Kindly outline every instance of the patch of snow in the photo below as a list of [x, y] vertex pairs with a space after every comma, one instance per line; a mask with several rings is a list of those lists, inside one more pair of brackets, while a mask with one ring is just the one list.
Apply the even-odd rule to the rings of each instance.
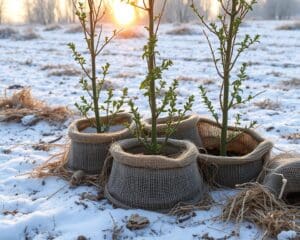
[[[208, 211], [196, 211], [196, 216], [178, 224], [175, 217], [148, 211], [115, 209], [105, 200], [98, 202], [80, 199], [82, 194], [87, 193], [97, 195], [97, 189], [89, 187], [70, 188], [66, 182], [57, 178], [34, 179], [25, 174], [49, 159], [50, 155], [62, 150], [58, 147], [54, 147], [48, 152], [36, 150], [32, 146], [42, 142], [46, 143], [61, 136], [66, 136], [68, 125], [71, 121], [59, 125], [42, 121], [32, 126], [27, 125], [32, 116], [22, 119], [23, 124], [0, 122], [0, 240], [36, 239], [54, 239], [58, 240], [75, 239], [81, 235], [91, 239], [111, 239], [113, 227], [120, 229], [120, 238], [125, 239], [194, 240], [206, 237], [238, 239], [259, 239], [263, 234], [261, 230], [251, 223], [243, 222], [238, 230], [234, 223], [225, 223], [220, 220], [221, 206], [216, 206]], [[241, 62], [249, 62], [249, 78], [246, 82], [245, 94], [263, 92], [257, 99], [249, 104], [233, 110], [230, 118], [233, 119], [234, 114], [241, 113], [244, 121], [256, 120], [258, 124], [257, 131], [275, 143], [274, 154], [283, 151], [299, 151], [299, 139], [288, 138], [293, 134], [300, 132], [300, 88], [297, 84], [300, 74], [300, 31], [281, 32], [274, 29], [283, 22], [263, 21], [249, 21], [240, 33], [257, 33], [261, 35], [261, 44], [257, 45], [241, 58]], [[75, 111], [74, 103], [80, 100], [80, 96], [85, 94], [78, 84], [79, 76], [49, 76], [49, 70], [41, 70], [45, 65], [56, 67], [62, 65], [78, 67], [74, 62], [71, 53], [66, 44], [72, 41], [87, 55], [82, 34], [69, 34], [64, 31], [71, 26], [66, 26], [51, 32], [43, 31], [43, 27], [35, 26], [42, 38], [24, 42], [0, 40], [0, 88], [11, 93], [16, 89], [6, 89], [10, 86], [18, 86], [31, 87], [34, 96], [50, 105], [65, 105]], [[174, 27], [165, 23], [161, 28], [158, 46], [162, 57], [173, 59], [174, 65], [163, 76], [169, 82], [175, 78], [180, 78], [178, 93], [179, 102], [183, 103], [191, 92], [197, 97], [193, 112], [203, 115], [209, 115], [201, 100], [198, 85], [205, 83], [210, 97], [217, 101], [220, 83], [213, 65], [205, 38], [202, 34], [196, 35], [172, 36], [164, 34]], [[99, 66], [107, 62], [111, 63], [109, 79], [117, 89], [116, 95], [121, 96], [121, 86], [130, 88], [129, 95], [134, 99], [145, 118], [150, 116], [143, 93], [139, 89], [140, 82], [144, 80], [146, 63], [140, 58], [146, 38], [135, 39], [117, 39], [104, 51], [104, 55], [97, 62]], [[150, 226], [142, 230], [132, 231], [126, 228], [126, 220], [134, 213], [147, 217], [150, 221]], [[217, 203], [224, 204], [227, 197], [236, 194], [235, 190], [220, 190], [210, 193]], [[253, 103], [269, 99], [280, 104], [279, 109], [262, 109]], [[16, 30], [21, 32], [29, 26], [17, 26]], [[63, 138], [55, 144], [64, 144], [67, 140]], [[109, 25], [105, 34], [109, 34], [113, 28]], [[200, 27], [195, 24], [192, 28], [200, 32]], [[143, 27], [137, 27], [141, 32]]]
[[296, 238], [297, 234], [295, 231], [282, 231], [279, 235], [278, 233], [277, 239], [280, 240], [291, 240]]
[[24, 116], [21, 120], [21, 123], [25, 126], [30, 126], [34, 124], [38, 121], [38, 119], [36, 115], [26, 115], [28, 116]]

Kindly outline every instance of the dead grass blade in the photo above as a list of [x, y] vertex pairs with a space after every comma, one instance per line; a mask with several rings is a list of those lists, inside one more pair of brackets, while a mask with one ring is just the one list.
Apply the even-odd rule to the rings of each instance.
[[44, 178], [53, 176], [61, 178], [69, 182], [70, 186], [75, 187], [81, 185], [92, 185], [100, 189], [100, 174], [89, 175], [80, 170], [79, 171], [75, 171], [68, 169], [66, 165], [68, 160], [68, 156], [70, 148], [70, 144], [66, 144], [62, 152], [54, 155], [49, 158], [46, 162], [36, 168], [31, 172], [30, 176], [34, 178]]
[[170, 210], [168, 214], [174, 216], [180, 217], [181, 216], [190, 215], [192, 212], [200, 210], [209, 210], [215, 203], [211, 196], [207, 193], [205, 197], [198, 203], [193, 205], [180, 202]]
[[61, 106], [57, 107], [51, 107], [41, 101], [36, 99], [32, 96], [30, 88], [25, 88], [21, 90], [16, 92], [10, 97], [6, 96], [0, 98], [0, 121], [18, 121], [25, 116], [30, 115], [35, 115], [39, 120], [56, 121], [61, 122], [65, 120], [72, 115], [70, 110], [66, 107]]
[[243, 221], [248, 221], [256, 224], [264, 230], [266, 236], [274, 237], [278, 235], [281, 231], [288, 230], [300, 231], [300, 208], [295, 206], [288, 205], [283, 201], [278, 199], [262, 185], [258, 183], [248, 183], [241, 186], [242, 188], [240, 193], [230, 199], [224, 208], [222, 218], [227, 221], [235, 221], [238, 225]]

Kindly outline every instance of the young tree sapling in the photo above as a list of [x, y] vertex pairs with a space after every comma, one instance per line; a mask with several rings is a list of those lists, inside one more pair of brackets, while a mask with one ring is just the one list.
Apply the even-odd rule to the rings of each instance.
[[[98, 4], [96, 5], [94, 0], [87, 0], [87, 4], [88, 14], [86, 11], [86, 7], [83, 1], [75, 1], [73, 2], [76, 14], [82, 27], [90, 58], [91, 70], [87, 66], [86, 59], [82, 54], [78, 52], [74, 43], [69, 43], [68, 46], [72, 51], [74, 59], [80, 66], [83, 71], [85, 76], [79, 80], [83, 90], [87, 92], [91, 100], [91, 102], [83, 96], [81, 96], [81, 103], [76, 103], [75, 105], [84, 117], [90, 120], [92, 126], [96, 128], [98, 134], [108, 131], [110, 128], [116, 115], [121, 112], [121, 108], [126, 100], [127, 94], [127, 88], [124, 88], [121, 97], [117, 100], [114, 99], [113, 89], [111, 87], [107, 91], [106, 98], [101, 104], [100, 101], [104, 86], [108, 73], [110, 65], [111, 64], [107, 63], [101, 67], [101, 78], [97, 74], [97, 57], [101, 55], [106, 46], [114, 39], [117, 34], [116, 29], [110, 37], [103, 37], [102, 35], [103, 26], [101, 22], [105, 14], [105, 10], [103, 10], [103, 0], [100, 0]], [[94, 114], [95, 121], [93, 121], [87, 116], [91, 110]], [[101, 121], [101, 112], [104, 112], [104, 114], [106, 121]], [[97, 28], [99, 28], [98, 34], [97, 32]], [[91, 82], [91, 87], [89, 83], [89, 82]]]
[[[146, 29], [148, 32], [148, 42], [144, 47], [144, 51], [142, 58], [146, 60], [148, 69], [146, 79], [140, 84], [140, 89], [144, 90], [144, 96], [148, 98], [151, 114], [151, 136], [146, 136], [138, 109], [135, 105], [132, 100], [128, 101], [133, 115], [133, 119], [136, 125], [135, 135], [138, 139], [151, 154], [160, 155], [167, 144], [169, 139], [185, 116], [187, 112], [191, 110], [194, 99], [194, 96], [189, 96], [187, 101], [181, 110], [176, 107], [177, 101], [177, 95], [176, 90], [178, 86], [178, 82], [175, 79], [172, 84], [167, 88], [167, 84], [162, 75], [164, 71], [169, 69], [173, 64], [171, 60], [163, 59], [160, 64], [157, 64], [157, 57], [159, 53], [157, 49], [158, 36], [158, 32], [162, 16], [166, 6], [167, 0], [164, 0], [161, 11], [156, 16], [154, 12], [156, 0], [143, 1], [142, 5], [133, 0], [125, 0], [131, 5], [146, 12], [148, 19], [148, 25]], [[168, 116], [167, 127], [164, 138], [164, 143], [161, 145], [158, 141], [157, 123], [158, 119], [165, 112]], [[158, 100], [158, 95], [164, 96], [159, 104]]]
[[[248, 12], [254, 9], [253, 7], [257, 0], [253, 0], [249, 1], [245, 0], [218, 0], [221, 7], [221, 12], [217, 19], [219, 21], [209, 23], [196, 7], [193, 1], [191, 7], [204, 26], [210, 33], [216, 37], [218, 46], [217, 50], [214, 49], [211, 41], [207, 33], [203, 29], [203, 32], [208, 42], [209, 46], [217, 73], [222, 81], [219, 97], [222, 119], [220, 122], [219, 116], [207, 94], [207, 90], [202, 86], [199, 87], [202, 98], [204, 103], [216, 121], [221, 126], [220, 149], [220, 156], [227, 156], [227, 146], [229, 142], [233, 140], [236, 136], [228, 136], [228, 130], [229, 110], [238, 105], [247, 103], [256, 96], [249, 95], [245, 98], [242, 97], [243, 89], [242, 85], [247, 78], [248, 77], [246, 73], [247, 64], [243, 63], [240, 67], [239, 72], [236, 76], [236, 79], [233, 79], [233, 72], [239, 58], [250, 46], [259, 41], [259, 34], [252, 37], [248, 34], [240, 41], [238, 41], [238, 36], [239, 30]], [[235, 117], [236, 126], [241, 125], [241, 115], [237, 114]], [[244, 128], [250, 128], [254, 126], [256, 122], [252, 122]]]

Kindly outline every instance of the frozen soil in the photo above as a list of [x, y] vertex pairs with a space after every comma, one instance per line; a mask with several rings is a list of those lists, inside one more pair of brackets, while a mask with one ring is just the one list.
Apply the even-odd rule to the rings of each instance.
[[[112, 239], [114, 229], [120, 229], [119, 239], [259, 239], [263, 233], [251, 223], [244, 222], [238, 227], [233, 223], [223, 223], [219, 218], [222, 203], [236, 191], [223, 190], [210, 193], [218, 204], [208, 211], [197, 211], [195, 216], [179, 224], [175, 217], [147, 211], [114, 209], [106, 200], [95, 202], [81, 197], [84, 193], [97, 194], [97, 189], [90, 187], [70, 188], [66, 182], [58, 178], [34, 179], [28, 177], [27, 173], [48, 159], [50, 155], [60, 151], [60, 147], [54, 147], [47, 151], [35, 148], [36, 144], [51, 142], [62, 137], [58, 144], [66, 143], [66, 131], [71, 119], [63, 124], [40, 122], [32, 126], [25, 126], [21, 123], [0, 123], [0, 240], [29, 239], [77, 239], [81, 234], [89, 239]], [[249, 63], [249, 77], [244, 94], [263, 92], [253, 101], [247, 105], [234, 109], [233, 113], [241, 113], [244, 121], [254, 120], [258, 122], [257, 131], [275, 143], [274, 154], [284, 151], [299, 151], [300, 136], [300, 31], [275, 30], [283, 22], [255, 21], [246, 24], [241, 33], [257, 33], [261, 35], [261, 43], [252, 48], [241, 60]], [[13, 26], [16, 31], [22, 32], [31, 27], [40, 38], [25, 41], [12, 39], [0, 39], [0, 94], [11, 94], [17, 86], [31, 87], [34, 96], [52, 105], [65, 105], [76, 112], [74, 104], [83, 93], [78, 83], [78, 67], [73, 61], [66, 43], [73, 42], [86, 54], [82, 33], [65, 33], [71, 26], [62, 26], [51, 31], [43, 31], [44, 27], [38, 26]], [[194, 93], [197, 99], [194, 108], [195, 113], [208, 115], [197, 89], [200, 84], [206, 85], [211, 98], [217, 102], [220, 83], [212, 63], [205, 38], [201, 33], [200, 25], [188, 25], [191, 30], [200, 34], [172, 35], [165, 34], [178, 27], [173, 25], [161, 25], [159, 47], [162, 57], [172, 59], [175, 65], [164, 75], [169, 82], [175, 78], [179, 79], [179, 102], [183, 103], [189, 94]], [[139, 82], [145, 78], [145, 64], [140, 57], [146, 37], [137, 38], [117, 39], [105, 50], [104, 54], [99, 60], [99, 64], [111, 63], [109, 79], [111, 84], [117, 88], [117, 95], [121, 94], [121, 87], [126, 86], [145, 117], [149, 117], [146, 101], [139, 89]], [[149, 218], [150, 226], [144, 230], [130, 231], [125, 227], [127, 218], [134, 212]], [[287, 239], [291, 234], [280, 234], [281, 239]], [[113, 30], [113, 26], [107, 26], [106, 35]], [[143, 32], [142, 26], [136, 30]]]

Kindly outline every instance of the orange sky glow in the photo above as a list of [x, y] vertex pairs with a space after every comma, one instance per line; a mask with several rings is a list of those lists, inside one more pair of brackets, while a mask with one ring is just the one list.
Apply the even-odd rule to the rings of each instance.
[[[110, 13], [114, 22], [118, 25], [123, 26], [129, 26], [135, 24], [138, 20], [144, 14], [142, 10], [138, 10], [131, 6], [120, 0], [108, 0], [112, 10]], [[26, 7], [25, 0], [11, 0], [5, 1], [4, 14], [4, 18], [5, 22], [12, 23], [25, 23], [26, 19], [27, 8]], [[218, 5], [217, 0], [210, 0], [210, 5], [208, 10], [213, 16], [218, 14]], [[56, 2], [60, 5], [58, 7], [61, 13], [66, 12], [65, 1], [61, 0]], [[137, 0], [138, 4], [142, 5], [144, 0]]]

